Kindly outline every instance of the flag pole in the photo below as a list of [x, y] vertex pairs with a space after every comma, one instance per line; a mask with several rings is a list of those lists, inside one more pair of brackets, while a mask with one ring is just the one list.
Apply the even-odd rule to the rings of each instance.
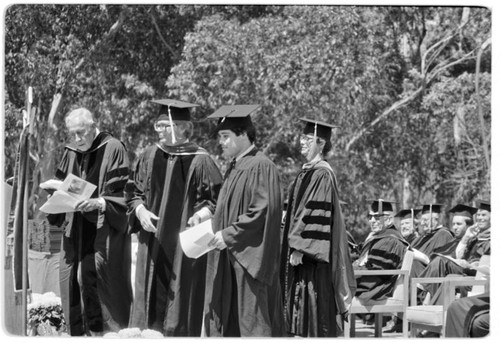
[[[27, 304], [28, 272], [28, 209], [29, 187], [29, 179], [27, 176], [25, 180], [26, 184], [24, 189], [23, 202], [23, 227], [22, 250], [22, 330], [24, 336], [27, 336]], [[29, 126], [29, 133], [32, 133], [32, 104], [33, 100], [32, 87], [28, 87], [27, 102], [27, 116], [25, 124]], [[29, 154], [29, 136], [28, 134], [27, 147], [27, 151]], [[25, 158], [29, 160], [28, 153]], [[27, 164], [25, 168], [29, 168]]]

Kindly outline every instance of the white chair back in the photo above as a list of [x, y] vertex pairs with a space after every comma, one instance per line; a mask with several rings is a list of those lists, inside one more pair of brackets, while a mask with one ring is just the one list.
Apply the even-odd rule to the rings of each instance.
[[[395, 286], [392, 298], [400, 300], [406, 300], [408, 293], [408, 285], [404, 286], [404, 279], [403, 275], [400, 275], [397, 280]], [[414, 253], [408, 249], [406, 252], [400, 270], [406, 270], [410, 272], [414, 257]]]
[[[471, 291], [468, 292], [467, 296], [470, 296], [477, 295], [485, 293], [488, 289], [488, 285], [473, 285]], [[479, 262], [479, 266], [482, 266], [478, 269], [483, 269], [489, 270], [490, 266], [490, 255], [484, 255], [480, 258]], [[480, 270], [478, 270], [475, 277], [476, 280], [488, 280], [490, 275]]]

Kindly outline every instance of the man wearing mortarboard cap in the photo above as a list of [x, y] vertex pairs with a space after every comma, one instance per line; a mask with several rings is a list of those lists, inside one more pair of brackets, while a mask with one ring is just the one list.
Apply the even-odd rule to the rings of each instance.
[[[421, 274], [420, 277], [443, 277], [450, 274], [475, 276], [480, 258], [484, 255], [489, 255], [491, 250], [490, 245], [490, 204], [484, 201], [477, 203], [476, 224], [469, 227], [458, 244], [455, 251], [455, 258], [451, 259], [441, 255], [435, 256]], [[441, 304], [441, 293], [439, 284], [422, 285], [431, 294], [431, 304]], [[471, 210], [461, 211], [462, 214], [471, 211], [472, 207], [469, 207]], [[481, 219], [481, 225], [478, 223]]]
[[395, 218], [399, 218], [400, 228], [401, 234], [410, 245], [419, 237], [419, 235], [416, 229], [416, 217], [420, 211], [420, 209], [409, 208], [407, 209], [403, 209], [396, 213]]
[[[457, 204], [452, 208], [448, 211], [452, 216], [452, 227], [451, 232], [454, 236], [453, 240], [447, 244], [434, 250], [433, 254], [437, 254], [448, 255], [455, 258], [456, 256], [456, 250], [457, 246], [466, 232], [468, 228], [474, 224], [473, 216], [477, 212], [477, 208], [462, 204]], [[431, 256], [432, 259], [432, 253]]]
[[284, 323], [281, 292], [279, 281], [280, 226], [282, 215], [282, 205], [280, 184], [278, 170], [272, 161], [255, 147], [256, 132], [250, 117], [260, 106], [256, 105], [233, 105], [222, 107], [208, 117], [218, 119], [217, 127], [218, 137], [224, 156], [230, 162], [225, 174], [225, 180], [219, 195], [213, 221], [214, 238], [209, 244], [215, 248], [208, 256], [205, 308], [205, 336], [259, 337], [284, 336]]
[[[445, 227], [441, 224], [441, 210], [443, 205], [439, 203], [428, 203], [422, 205], [420, 221], [420, 227], [422, 230], [421, 236], [413, 242], [412, 247], [413, 248], [426, 255], [429, 260], [432, 253], [444, 248], [454, 240], [454, 237], [450, 230]], [[426, 265], [422, 260], [414, 260], [410, 274], [412, 277], [416, 277], [421, 274]]]
[[[487, 336], [490, 332], [490, 292], [486, 286], [486, 291], [478, 295], [463, 297], [454, 302], [448, 307], [446, 319], [446, 337], [482, 337]], [[491, 218], [491, 206], [488, 200], [478, 200], [475, 204], [477, 208], [476, 217], [476, 224], [468, 229], [456, 251], [457, 256], [461, 256], [468, 261], [484, 255], [491, 255], [491, 240], [490, 236]], [[479, 266], [478, 262], [471, 262], [474, 268], [480, 268], [489, 280], [489, 274], [490, 264]]]
[[[285, 218], [282, 251], [281, 283], [284, 289], [285, 314], [289, 323], [288, 332], [291, 336], [314, 337], [337, 337], [336, 315], [346, 316], [356, 287], [350, 256], [347, 236], [338, 194], [336, 177], [330, 165], [324, 160], [331, 147], [330, 141], [332, 125], [311, 119], [301, 118], [305, 123], [303, 134], [300, 139], [301, 152], [307, 161], [289, 189], [288, 208]], [[296, 294], [304, 294], [298, 298]], [[309, 316], [313, 312], [316, 316]]]
[[491, 214], [491, 206], [489, 201], [483, 200], [477, 200], [476, 205], [477, 211], [475, 215], [476, 217], [476, 224], [467, 229], [456, 249], [456, 257], [459, 258], [465, 259], [470, 262], [478, 261], [482, 255], [490, 251]]
[[178, 241], [179, 233], [194, 225], [210, 218], [215, 210], [216, 198], [222, 183], [222, 177], [215, 163], [206, 150], [189, 141], [193, 130], [190, 108], [197, 106], [183, 101], [168, 99], [152, 101], [159, 106], [159, 114], [154, 126], [159, 138], [158, 143], [148, 147], [139, 158], [134, 171], [134, 175], [127, 185], [130, 232], [138, 234], [138, 242], [135, 285], [135, 295], [129, 327], [149, 328], [158, 331], [167, 336], [200, 336], [203, 313], [206, 261], [206, 255], [196, 259], [188, 258], [183, 252]]
[[[404, 256], [409, 245], [395, 226], [393, 222], [394, 211], [392, 202], [381, 199], [373, 201], [370, 206], [370, 210], [368, 216], [371, 228], [371, 232], [363, 244], [361, 254], [359, 259], [353, 263], [355, 269], [379, 270], [390, 269], [400, 269]], [[362, 276], [357, 279], [357, 285], [356, 296], [361, 300], [384, 300], [392, 294], [397, 277], [391, 276]]]

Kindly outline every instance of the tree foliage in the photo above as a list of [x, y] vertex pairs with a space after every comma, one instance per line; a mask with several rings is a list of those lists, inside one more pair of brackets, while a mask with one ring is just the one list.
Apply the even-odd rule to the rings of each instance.
[[[341, 197], [349, 204], [346, 210], [349, 226], [364, 232], [366, 226], [363, 220], [367, 200], [381, 197], [394, 199], [404, 206], [416, 206], [425, 201], [442, 201], [449, 205], [455, 201], [470, 202], [479, 195], [489, 195], [489, 174], [477, 172], [487, 158], [480, 149], [478, 129], [472, 121], [462, 121], [474, 145], [453, 145], [454, 126], [450, 126], [459, 111], [463, 118], [470, 118], [474, 112], [474, 97], [472, 72], [478, 47], [488, 36], [491, 23], [488, 12], [483, 9], [445, 8], [380, 8], [317, 6], [292, 6], [275, 15], [256, 18], [243, 23], [217, 14], [202, 19], [187, 37], [182, 61], [174, 67], [167, 83], [172, 96], [187, 96], [202, 105], [205, 114], [224, 104], [259, 103], [263, 107], [253, 118], [260, 134], [259, 143], [281, 168], [284, 190], [298, 170], [302, 161], [297, 154], [297, 139], [301, 129], [298, 118], [305, 116], [328, 121], [339, 126], [334, 135], [335, 147], [331, 163], [335, 168], [341, 189]], [[484, 108], [489, 109], [489, 58], [485, 56], [482, 99]], [[450, 88], [460, 87], [461, 91], [450, 98]], [[466, 172], [472, 163], [476, 173]], [[213, 128], [214, 123], [203, 123], [208, 128]], [[201, 135], [200, 141], [207, 142], [208, 137]], [[460, 101], [455, 97], [461, 93]]]
[[[158, 110], [148, 101], [155, 98], [173, 97], [200, 104], [194, 115], [196, 122], [195, 140], [219, 158], [218, 144], [210, 134], [216, 124], [205, 118], [220, 106], [227, 104], [261, 104], [261, 109], [252, 117], [258, 129], [258, 144], [275, 162], [281, 171], [283, 192], [287, 194], [287, 187], [304, 162], [297, 149], [301, 126], [298, 118], [309, 117], [330, 122], [338, 126], [333, 135], [334, 149], [330, 162], [337, 175], [348, 225], [360, 239], [366, 232], [365, 212], [368, 199], [383, 197], [397, 201], [402, 206], [415, 206], [426, 201], [471, 203], [473, 199], [489, 196], [489, 146], [491, 119], [491, 50], [486, 43], [491, 36], [491, 12], [485, 8], [445, 7], [279, 6], [137, 5], [13, 5], [6, 10], [5, 42], [6, 136], [5, 140], [6, 176], [13, 175], [15, 145], [27, 86], [34, 86], [38, 113], [32, 155], [34, 176], [33, 195], [40, 179], [51, 177], [66, 137], [62, 125], [63, 114], [75, 106], [85, 106], [98, 115], [101, 127], [122, 139], [129, 149], [131, 160], [156, 138], [151, 124]], [[483, 131], [478, 124], [478, 108], [487, 127]], [[480, 85], [478, 94], [475, 88], [477, 75]], [[476, 75], [476, 58], [481, 64]]]

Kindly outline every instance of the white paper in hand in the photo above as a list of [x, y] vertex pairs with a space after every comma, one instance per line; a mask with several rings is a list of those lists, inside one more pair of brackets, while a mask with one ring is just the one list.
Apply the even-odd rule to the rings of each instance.
[[63, 183], [63, 181], [54, 179], [50, 179], [40, 184], [39, 187], [43, 189], [52, 190], [50, 189], [56, 190], [60, 189]]
[[76, 212], [75, 205], [84, 200], [88, 200], [91, 196], [97, 187], [91, 183], [70, 173], [67, 176], [64, 181], [60, 183], [56, 180], [52, 181], [51, 180], [47, 181], [42, 184], [45, 189], [57, 189], [54, 193], [40, 208], [42, 212], [54, 214], [57, 213]]
[[180, 243], [183, 250], [186, 255], [191, 258], [198, 258], [208, 252], [214, 249], [214, 247], [209, 247], [208, 244], [212, 239], [215, 236], [212, 230], [212, 223], [211, 219], [209, 219], [184, 231], [179, 234]]
[[74, 197], [63, 191], [57, 190], [59, 191], [55, 191], [51, 198], [44, 204], [40, 208], [41, 211], [50, 214], [70, 212], [75, 212], [75, 205], [79, 200]]

